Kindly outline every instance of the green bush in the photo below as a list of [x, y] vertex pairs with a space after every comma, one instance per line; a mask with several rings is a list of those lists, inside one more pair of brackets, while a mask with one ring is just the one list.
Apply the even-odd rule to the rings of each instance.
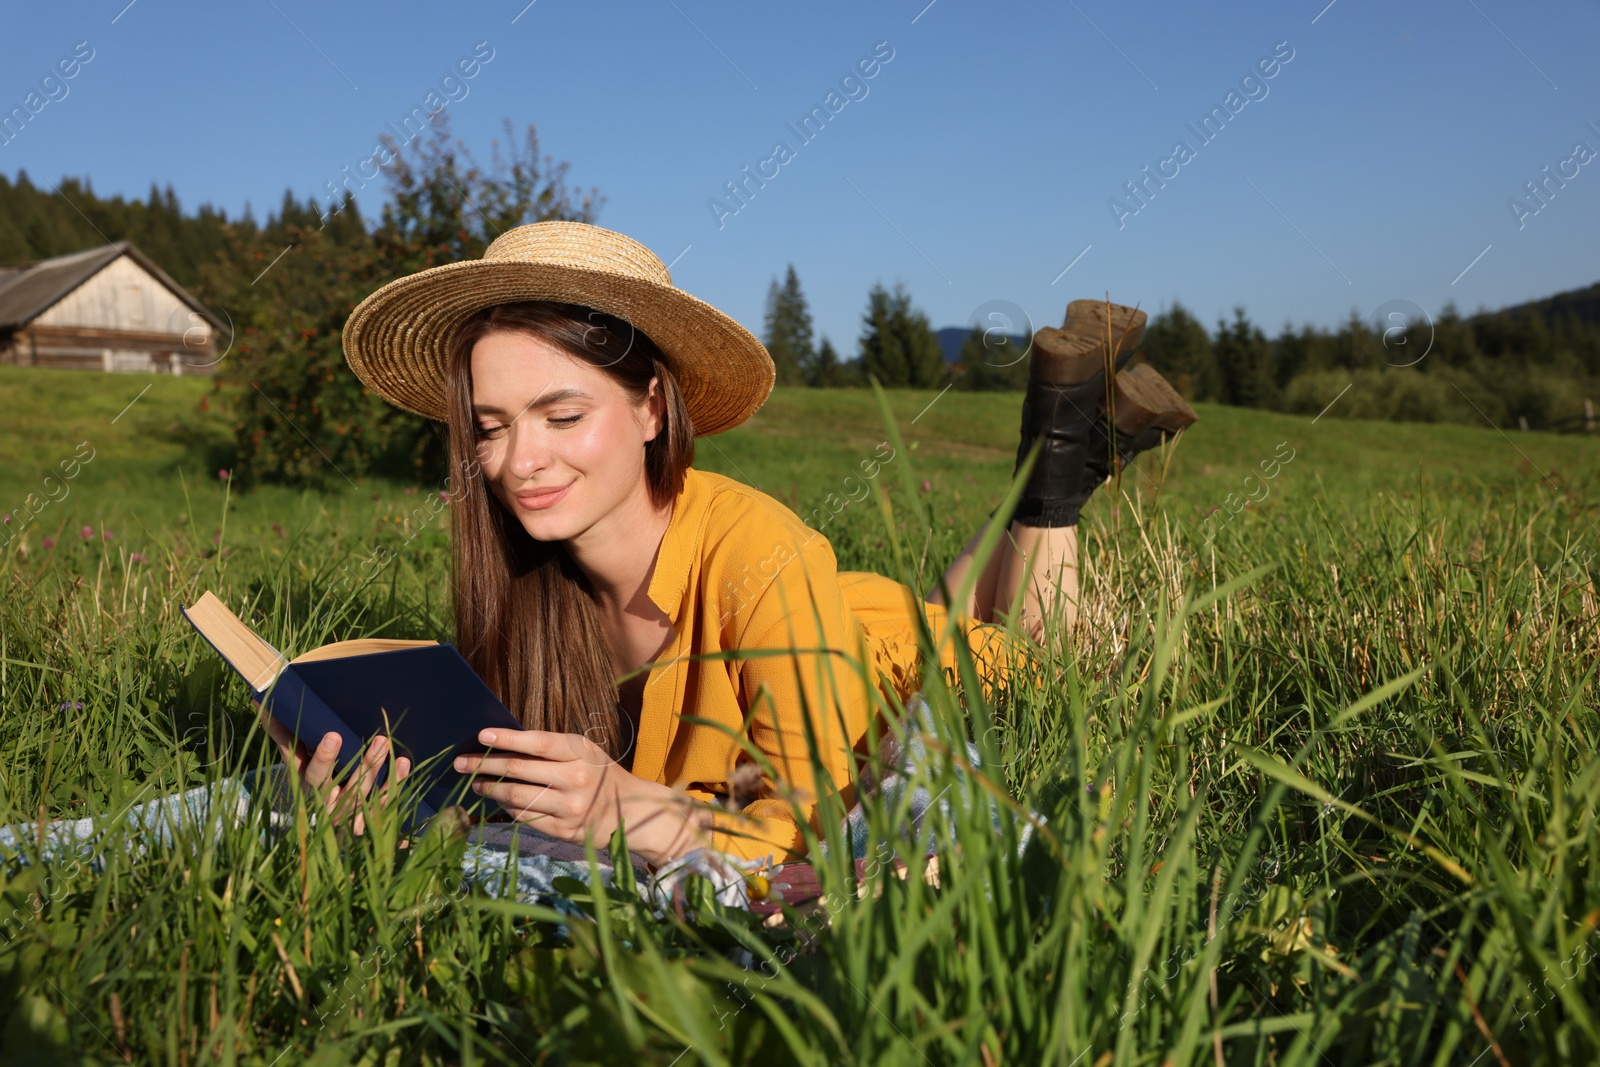
[[[360, 301], [389, 280], [437, 265], [480, 257], [493, 238], [513, 226], [554, 219], [592, 222], [600, 201], [593, 191], [579, 198], [566, 188], [566, 165], [540, 159], [533, 127], [507, 159], [496, 149], [493, 169], [481, 169], [464, 145], [450, 136], [440, 116], [431, 139], [421, 143], [413, 158], [386, 136], [383, 140], [395, 157], [384, 169], [390, 195], [377, 226], [369, 234], [350, 199], [335, 213], [315, 219], [287, 213], [272, 243], [257, 238], [238, 257], [245, 269], [234, 271], [239, 336], [218, 385], [236, 384], [235, 433], [237, 475], [245, 485], [260, 482], [325, 485], [373, 473], [432, 480], [444, 472], [445, 444], [441, 427], [392, 406], [363, 387], [344, 361], [340, 335], [347, 317]], [[248, 279], [252, 267], [265, 273]]]

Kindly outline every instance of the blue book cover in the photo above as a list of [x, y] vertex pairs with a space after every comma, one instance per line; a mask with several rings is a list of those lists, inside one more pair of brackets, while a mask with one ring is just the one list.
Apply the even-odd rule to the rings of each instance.
[[[257, 701], [309, 749], [331, 731], [342, 737], [335, 775], [341, 777], [350, 770], [363, 746], [379, 734], [388, 736], [396, 757], [407, 756], [413, 765], [407, 779], [421, 794], [411, 829], [445, 807], [456, 803], [477, 817], [492, 817], [504, 811], [498, 803], [470, 792], [470, 777], [453, 770], [454, 756], [486, 751], [477, 738], [483, 728], [522, 729], [521, 725], [452, 645], [426, 641], [360, 640], [333, 643], [289, 661], [246, 626], [209, 591], [182, 614], [246, 682]], [[388, 766], [380, 770], [379, 787]]]

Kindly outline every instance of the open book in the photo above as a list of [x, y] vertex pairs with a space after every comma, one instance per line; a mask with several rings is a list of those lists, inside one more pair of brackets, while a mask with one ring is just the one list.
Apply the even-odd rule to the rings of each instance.
[[455, 755], [486, 751], [476, 738], [484, 728], [523, 728], [453, 646], [430, 641], [363, 639], [334, 642], [289, 660], [247, 626], [209, 590], [183, 612], [188, 621], [247, 683], [255, 699], [308, 748], [313, 748], [328, 731], [342, 737], [336, 774], [348, 772], [364, 743], [381, 734], [388, 735], [396, 757], [408, 756], [422, 792], [415, 819], [424, 820], [453, 803], [483, 817], [502, 810], [499, 804], [469, 791], [470, 776], [453, 770]]

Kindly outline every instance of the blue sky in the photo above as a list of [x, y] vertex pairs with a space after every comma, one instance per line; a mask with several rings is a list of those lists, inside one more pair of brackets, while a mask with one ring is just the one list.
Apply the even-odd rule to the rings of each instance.
[[[1425, 308], [1498, 306], [1600, 281], [1600, 161], [1566, 163], [1569, 179], [1519, 224], [1507, 201], [1573, 156], [1577, 141], [1600, 152], [1600, 6], [1564, 0], [1531, 6], [1496, 0], [1179, 3], [975, 3], [971, 0], [731, 5], [692, 0], [314, 4], [311, 0], [248, 0], [226, 5], [186, 0], [94, 1], [9, 10], [0, 52], [0, 109], [17, 107], [59, 60], [87, 41], [94, 55], [0, 153], [0, 170], [45, 181], [88, 175], [98, 193], [142, 196], [153, 182], [172, 185], [185, 205], [274, 208], [287, 187], [305, 197], [370, 155], [378, 132], [405, 114], [481, 41], [494, 53], [447, 105], [452, 127], [484, 159], [504, 120], [537, 126], [543, 151], [571, 163], [570, 180], [607, 196], [598, 222], [640, 240], [669, 262], [676, 283], [759, 331], [767, 284], [793, 261], [822, 330], [851, 356], [868, 287], [902, 280], [936, 326], [961, 325], [991, 300], [1016, 304], [1037, 326], [1058, 323], [1067, 300], [1101, 295], [1155, 309], [1179, 300], [1210, 324], [1239, 304], [1272, 332], [1286, 321], [1328, 324], [1400, 298]], [[779, 140], [794, 153], [737, 213], [719, 219], [710, 204], [744, 168], [772, 158]], [[833, 90], [838, 111], [808, 144], [788, 128]], [[1123, 190], [1147, 166], [1172, 176], [1140, 205]], [[1206, 144], [1189, 127], [1216, 106], [1228, 119]], [[840, 84], [873, 49], [886, 56], [870, 79]]]

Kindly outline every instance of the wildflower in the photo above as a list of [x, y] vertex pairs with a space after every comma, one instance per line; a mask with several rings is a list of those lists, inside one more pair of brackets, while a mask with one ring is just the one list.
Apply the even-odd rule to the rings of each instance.
[[132, 552], [129, 557], [129, 562], [141, 564], [147, 561], [141, 552]]
[[217, 479], [223, 481], [228, 481], [231, 477], [231, 470], [224, 468], [217, 470]]
[[80, 538], [85, 541], [92, 539], [93, 531], [91, 526], [86, 525], [81, 528], [80, 534]]
[[443, 501], [448, 502], [449, 498], [449, 494], [445, 491], [440, 491], [438, 495], [440, 500]]
[[113, 539], [113, 533], [108, 530], [102, 530], [102, 539], [105, 541], [109, 541]]
[[783, 870], [782, 865], [778, 865], [761, 872], [753, 872], [743, 875], [749, 899], [753, 902], [780, 904], [785, 902], [784, 894], [775, 882], [776, 876]]
[[12, 516], [10, 514], [6, 514], [1, 520], [0, 518], [0, 523], [6, 524], [10, 524], [12, 520]]
[[931, 491], [932, 487], [931, 481], [925, 479], [922, 481], [921, 486], [922, 491], [926, 492]]
[[55, 540], [51, 537], [47, 536], [43, 538], [42, 547], [46, 550], [52, 550], [55, 546]]
[[279, 523], [274, 521], [270, 525], [273, 532], [280, 538], [285, 536], [285, 532], [283, 528]]
[[213, 544], [220, 544], [220, 535], [216, 534], [213, 534], [212, 539]]
[[60, 704], [58, 710], [81, 710], [85, 705], [80, 701], [66, 702]]

